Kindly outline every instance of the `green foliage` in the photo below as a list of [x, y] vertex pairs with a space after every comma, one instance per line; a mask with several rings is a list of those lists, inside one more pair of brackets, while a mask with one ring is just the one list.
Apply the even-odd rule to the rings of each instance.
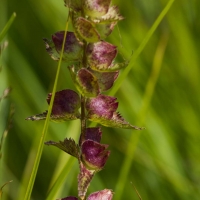
[[[199, 77], [200, 72], [199, 65], [200, 44], [199, 33], [199, 12], [200, 2], [196, 1], [176, 0], [165, 17], [141, 52], [137, 50], [155, 21], [168, 2], [163, 0], [139, 1], [116, 1], [112, 2], [119, 5], [121, 14], [126, 18], [115, 29], [109, 40], [115, 45], [121, 47], [119, 51], [128, 61], [133, 50], [133, 56], [129, 65], [131, 69], [127, 77], [123, 81], [118, 90], [108, 93], [111, 95], [117, 92], [117, 98], [120, 103], [119, 112], [132, 124], [138, 124], [147, 128], [140, 133], [134, 130], [134, 134], [126, 130], [107, 128], [103, 128], [104, 135], [101, 142], [109, 145], [112, 153], [104, 170], [95, 177], [88, 192], [93, 192], [105, 188], [115, 188], [120, 181], [123, 186], [122, 199], [138, 199], [137, 195], [130, 182], [135, 186], [142, 199], [169, 199], [198, 200], [200, 195], [198, 175], [200, 171], [199, 154], [200, 156], [199, 139], [200, 100], [199, 91], [200, 86]], [[22, 200], [24, 196], [41, 134], [44, 121], [32, 122], [23, 120], [31, 114], [38, 113], [47, 108], [45, 98], [52, 89], [52, 85], [55, 77], [57, 63], [52, 61], [46, 53], [42, 38], [47, 37], [58, 30], [63, 30], [66, 19], [66, 9], [63, 5], [63, 1], [37, 1], [27, 0], [8, 2], [4, 0], [0, 3], [7, 7], [7, 18], [15, 10], [18, 15], [8, 34], [9, 45], [5, 52], [6, 76], [12, 89], [11, 100], [16, 105], [16, 112], [14, 116], [14, 125], [4, 143], [5, 147], [3, 165], [0, 175], [1, 183], [5, 183], [8, 180], [13, 180], [12, 184], [7, 185], [4, 189], [3, 200]], [[74, 171], [78, 170], [77, 165], [67, 164], [68, 156], [56, 148], [48, 148], [45, 145], [32, 196], [33, 199], [55, 199], [67, 195], [76, 195], [75, 187], [77, 180], [76, 173], [68, 173], [70, 169], [65, 172], [63, 165], [70, 166]], [[46, 140], [58, 141], [62, 138], [76, 138], [80, 132], [78, 120], [59, 125], [51, 123], [48, 132]], [[68, 87], [75, 89], [71, 82], [71, 78], [67, 67], [62, 65], [58, 85], [58, 91]], [[119, 180], [119, 175], [125, 160], [129, 160], [129, 167], [125, 178]], [[134, 155], [129, 153], [130, 146], [134, 146]], [[118, 198], [118, 191], [114, 189], [114, 200]], [[52, 198], [47, 197], [48, 191], [53, 191], [54, 195], [50, 192]], [[123, 77], [123, 71], [118, 77]], [[0, 77], [0, 87], [3, 79]], [[133, 59], [137, 53], [137, 59]], [[61, 183], [58, 187], [55, 183]], [[56, 189], [51, 188], [56, 185]]]

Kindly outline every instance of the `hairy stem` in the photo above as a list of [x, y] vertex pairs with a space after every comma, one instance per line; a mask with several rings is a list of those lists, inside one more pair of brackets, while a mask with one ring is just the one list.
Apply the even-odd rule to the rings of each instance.
[[[81, 134], [79, 140], [79, 145], [80, 147], [82, 143], [85, 139], [86, 122], [85, 107], [85, 103], [86, 99], [82, 94], [81, 96]], [[86, 53], [87, 42], [85, 40], [84, 42], [83, 51], [83, 55], [82, 64], [81, 64], [83, 68], [87, 68], [87, 64]]]
[[79, 145], [80, 147], [85, 138], [86, 123], [85, 110], [85, 97], [81, 95], [81, 133], [79, 141]]

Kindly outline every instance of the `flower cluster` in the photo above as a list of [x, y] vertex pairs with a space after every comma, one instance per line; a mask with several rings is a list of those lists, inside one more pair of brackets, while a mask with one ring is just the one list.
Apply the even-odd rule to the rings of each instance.
[[[94, 174], [103, 169], [110, 154], [108, 150], [108, 145], [100, 143], [102, 133], [100, 127], [86, 127], [87, 120], [109, 127], [122, 128], [141, 130], [142, 128], [129, 124], [117, 111], [118, 105], [117, 98], [102, 94], [112, 87], [119, 74], [119, 69], [126, 67], [127, 62], [117, 63], [114, 61], [117, 55], [117, 46], [106, 42], [105, 39], [111, 33], [118, 21], [124, 18], [119, 14], [118, 7], [111, 5], [111, 0], [65, 0], [65, 5], [68, 7], [73, 27], [75, 32], [69, 32], [59, 31], [52, 35], [52, 40], [44, 39], [46, 50], [53, 60], [60, 61], [60, 55], [63, 43], [65, 41], [62, 61], [65, 62], [78, 92], [68, 89], [56, 92], [52, 110], [50, 117], [52, 121], [65, 121], [78, 119], [81, 120], [81, 130], [79, 144], [76, 144], [74, 140], [70, 138], [59, 142], [49, 141], [44, 144], [55, 146], [78, 159], [80, 170], [78, 177], [78, 197], [83, 200], [86, 199], [87, 190]], [[111, 200], [113, 195], [111, 190], [107, 189], [90, 194], [86, 200]], [[45, 119], [47, 115], [47, 110], [46, 112], [26, 118], [29, 120], [40, 120]], [[77, 197], [66, 197], [61, 200], [77, 200]], [[47, 98], [48, 105], [51, 99], [51, 93]]]

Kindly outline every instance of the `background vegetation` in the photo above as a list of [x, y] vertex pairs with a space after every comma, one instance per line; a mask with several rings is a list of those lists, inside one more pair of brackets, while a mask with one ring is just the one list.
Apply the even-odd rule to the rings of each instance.
[[[200, 193], [200, 97], [199, 91], [200, 85], [200, 20], [200, 0], [175, 0], [170, 10], [134, 64], [131, 71], [122, 84], [116, 95], [119, 101], [119, 111], [132, 124], [145, 126], [146, 130], [141, 132], [119, 129], [103, 128], [103, 143], [110, 145], [111, 155], [104, 170], [97, 175], [92, 182], [89, 192], [107, 188], [113, 189], [115, 193], [114, 200], [125, 199], [138, 199], [134, 186], [135, 186], [143, 199], [182, 200], [199, 199]], [[47, 110], [46, 96], [52, 89], [56, 71], [57, 63], [51, 59], [46, 52], [42, 38], [50, 38], [52, 33], [64, 29], [67, 16], [67, 11], [62, 0], [27, 0], [13, 1], [0, 0], [0, 30], [2, 30], [11, 14], [16, 11], [17, 16], [15, 21], [8, 33], [6, 39], [10, 43], [2, 56], [3, 68], [0, 74], [0, 97], [5, 87], [10, 86], [12, 90], [10, 97], [1, 101], [0, 130], [1, 135], [5, 127], [11, 103], [15, 108], [15, 113], [13, 119], [13, 127], [9, 132], [3, 147], [3, 156], [0, 161], [0, 186], [10, 180], [14, 181], [4, 188], [3, 200], [23, 200], [33, 164], [44, 121], [33, 122], [25, 121], [26, 117]], [[138, 47], [154, 22], [167, 3], [167, 0], [131, 0], [125, 1], [115, 0], [112, 2], [118, 5], [125, 20], [119, 23], [120, 35], [116, 27], [109, 40], [120, 47], [120, 52], [128, 60]], [[44, 200], [56, 178], [69, 159], [68, 155], [53, 147], [45, 146], [32, 195], [32, 200]], [[72, 121], [62, 124], [51, 123], [46, 140], [58, 141], [68, 137], [73, 137], [77, 142], [79, 133], [79, 121]], [[71, 159], [69, 165], [71, 169], [65, 180], [53, 199], [69, 195], [76, 195], [78, 164]], [[74, 88], [67, 69], [63, 64], [57, 89]]]

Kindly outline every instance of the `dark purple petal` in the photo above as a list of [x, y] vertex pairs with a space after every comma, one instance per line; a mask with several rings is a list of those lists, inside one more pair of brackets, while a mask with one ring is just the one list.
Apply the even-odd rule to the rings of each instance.
[[84, 8], [85, 14], [91, 17], [96, 18], [94, 17], [99, 17], [106, 14], [108, 11], [110, 4], [111, 0], [85, 0], [84, 3]]
[[112, 200], [113, 194], [112, 190], [106, 189], [90, 194], [87, 199], [88, 200]]
[[[66, 38], [63, 55], [63, 60], [69, 61], [78, 61], [81, 59], [83, 50], [82, 45], [76, 38], [75, 34], [72, 32], [67, 32]], [[56, 32], [53, 36], [52, 34], [52, 42], [47, 40], [48, 39], [44, 39], [46, 45], [46, 49], [47, 51], [54, 60], [59, 60], [63, 42], [65, 32], [63, 31], [58, 31], [60, 32]]]
[[101, 141], [102, 131], [101, 133], [101, 128], [99, 127], [90, 127], [92, 128], [87, 128], [86, 131], [85, 136], [85, 140], [91, 140], [96, 142], [100, 142]]
[[[57, 92], [56, 92], [53, 105], [52, 112], [53, 115], [61, 115], [67, 113], [75, 113], [80, 107], [80, 98], [78, 94], [75, 91], [68, 89], [64, 90], [61, 91]], [[52, 94], [50, 93], [49, 92], [47, 99], [48, 104], [50, 104], [50, 102]]]
[[86, 140], [82, 145], [81, 147], [82, 151], [82, 159], [84, 163], [85, 163], [87, 168], [94, 170], [101, 170], [104, 166], [110, 154], [110, 151], [107, 151], [108, 145], [104, 145], [93, 141], [91, 140]]
[[99, 41], [101, 42], [92, 43], [88, 44], [86, 51], [88, 63], [93, 70], [100, 71], [109, 71], [108, 69], [112, 62], [115, 57], [116, 57], [117, 53], [117, 47], [111, 44], [104, 41]]
[[79, 17], [76, 21], [76, 22], [75, 26], [76, 30], [82, 39], [86, 40], [88, 42], [92, 42], [90, 43], [96, 42], [100, 40], [100, 37], [98, 33], [92, 23], [88, 20], [82, 17]]
[[116, 98], [114, 97], [103, 95], [99, 95], [95, 98], [92, 98], [88, 99], [86, 103], [86, 107], [88, 111], [88, 116], [96, 115], [100, 117], [106, 118], [107, 119], [112, 118], [114, 112], [117, 110], [118, 106], [118, 102], [116, 102]]
[[[59, 122], [60, 121], [64, 121], [76, 119], [80, 117], [80, 114], [78, 110], [80, 107], [80, 98], [78, 94], [74, 91], [69, 89], [68, 89], [57, 92], [56, 92], [53, 105], [51, 116], [50, 115], [51, 120]], [[47, 111], [43, 113], [33, 116], [27, 118], [27, 120], [33, 120], [31, 121], [37, 120], [41, 120], [46, 119], [47, 113]], [[47, 101], [49, 105], [50, 103], [50, 102], [52, 94], [50, 93], [48, 96]]]
[[95, 98], [93, 98], [87, 99], [86, 106], [86, 108], [88, 112], [87, 116], [88, 120], [96, 122], [101, 124], [105, 126], [118, 128], [122, 128], [139, 130], [145, 129], [135, 126], [134, 126], [124, 120], [118, 112], [116, 112], [116, 111], [118, 107], [118, 103], [116, 102], [116, 98], [104, 95], [99, 95]]
[[101, 72], [95, 71], [90, 69], [90, 71], [94, 74], [98, 81], [98, 84], [100, 88], [101, 92], [105, 91], [109, 89], [113, 86], [114, 82], [117, 78], [119, 74], [119, 71], [115, 72]]
[[[64, 45], [64, 50], [63, 59], [70, 61], [79, 60], [80, 60], [81, 56], [82, 56], [82, 52], [83, 50], [82, 45], [76, 38], [75, 34], [72, 32], [67, 32], [65, 46]], [[65, 32], [63, 31], [59, 31], [61, 32], [58, 32], [53, 35], [52, 34], [52, 39], [55, 45], [56, 50], [60, 53], [62, 48], [62, 45], [64, 37]]]

